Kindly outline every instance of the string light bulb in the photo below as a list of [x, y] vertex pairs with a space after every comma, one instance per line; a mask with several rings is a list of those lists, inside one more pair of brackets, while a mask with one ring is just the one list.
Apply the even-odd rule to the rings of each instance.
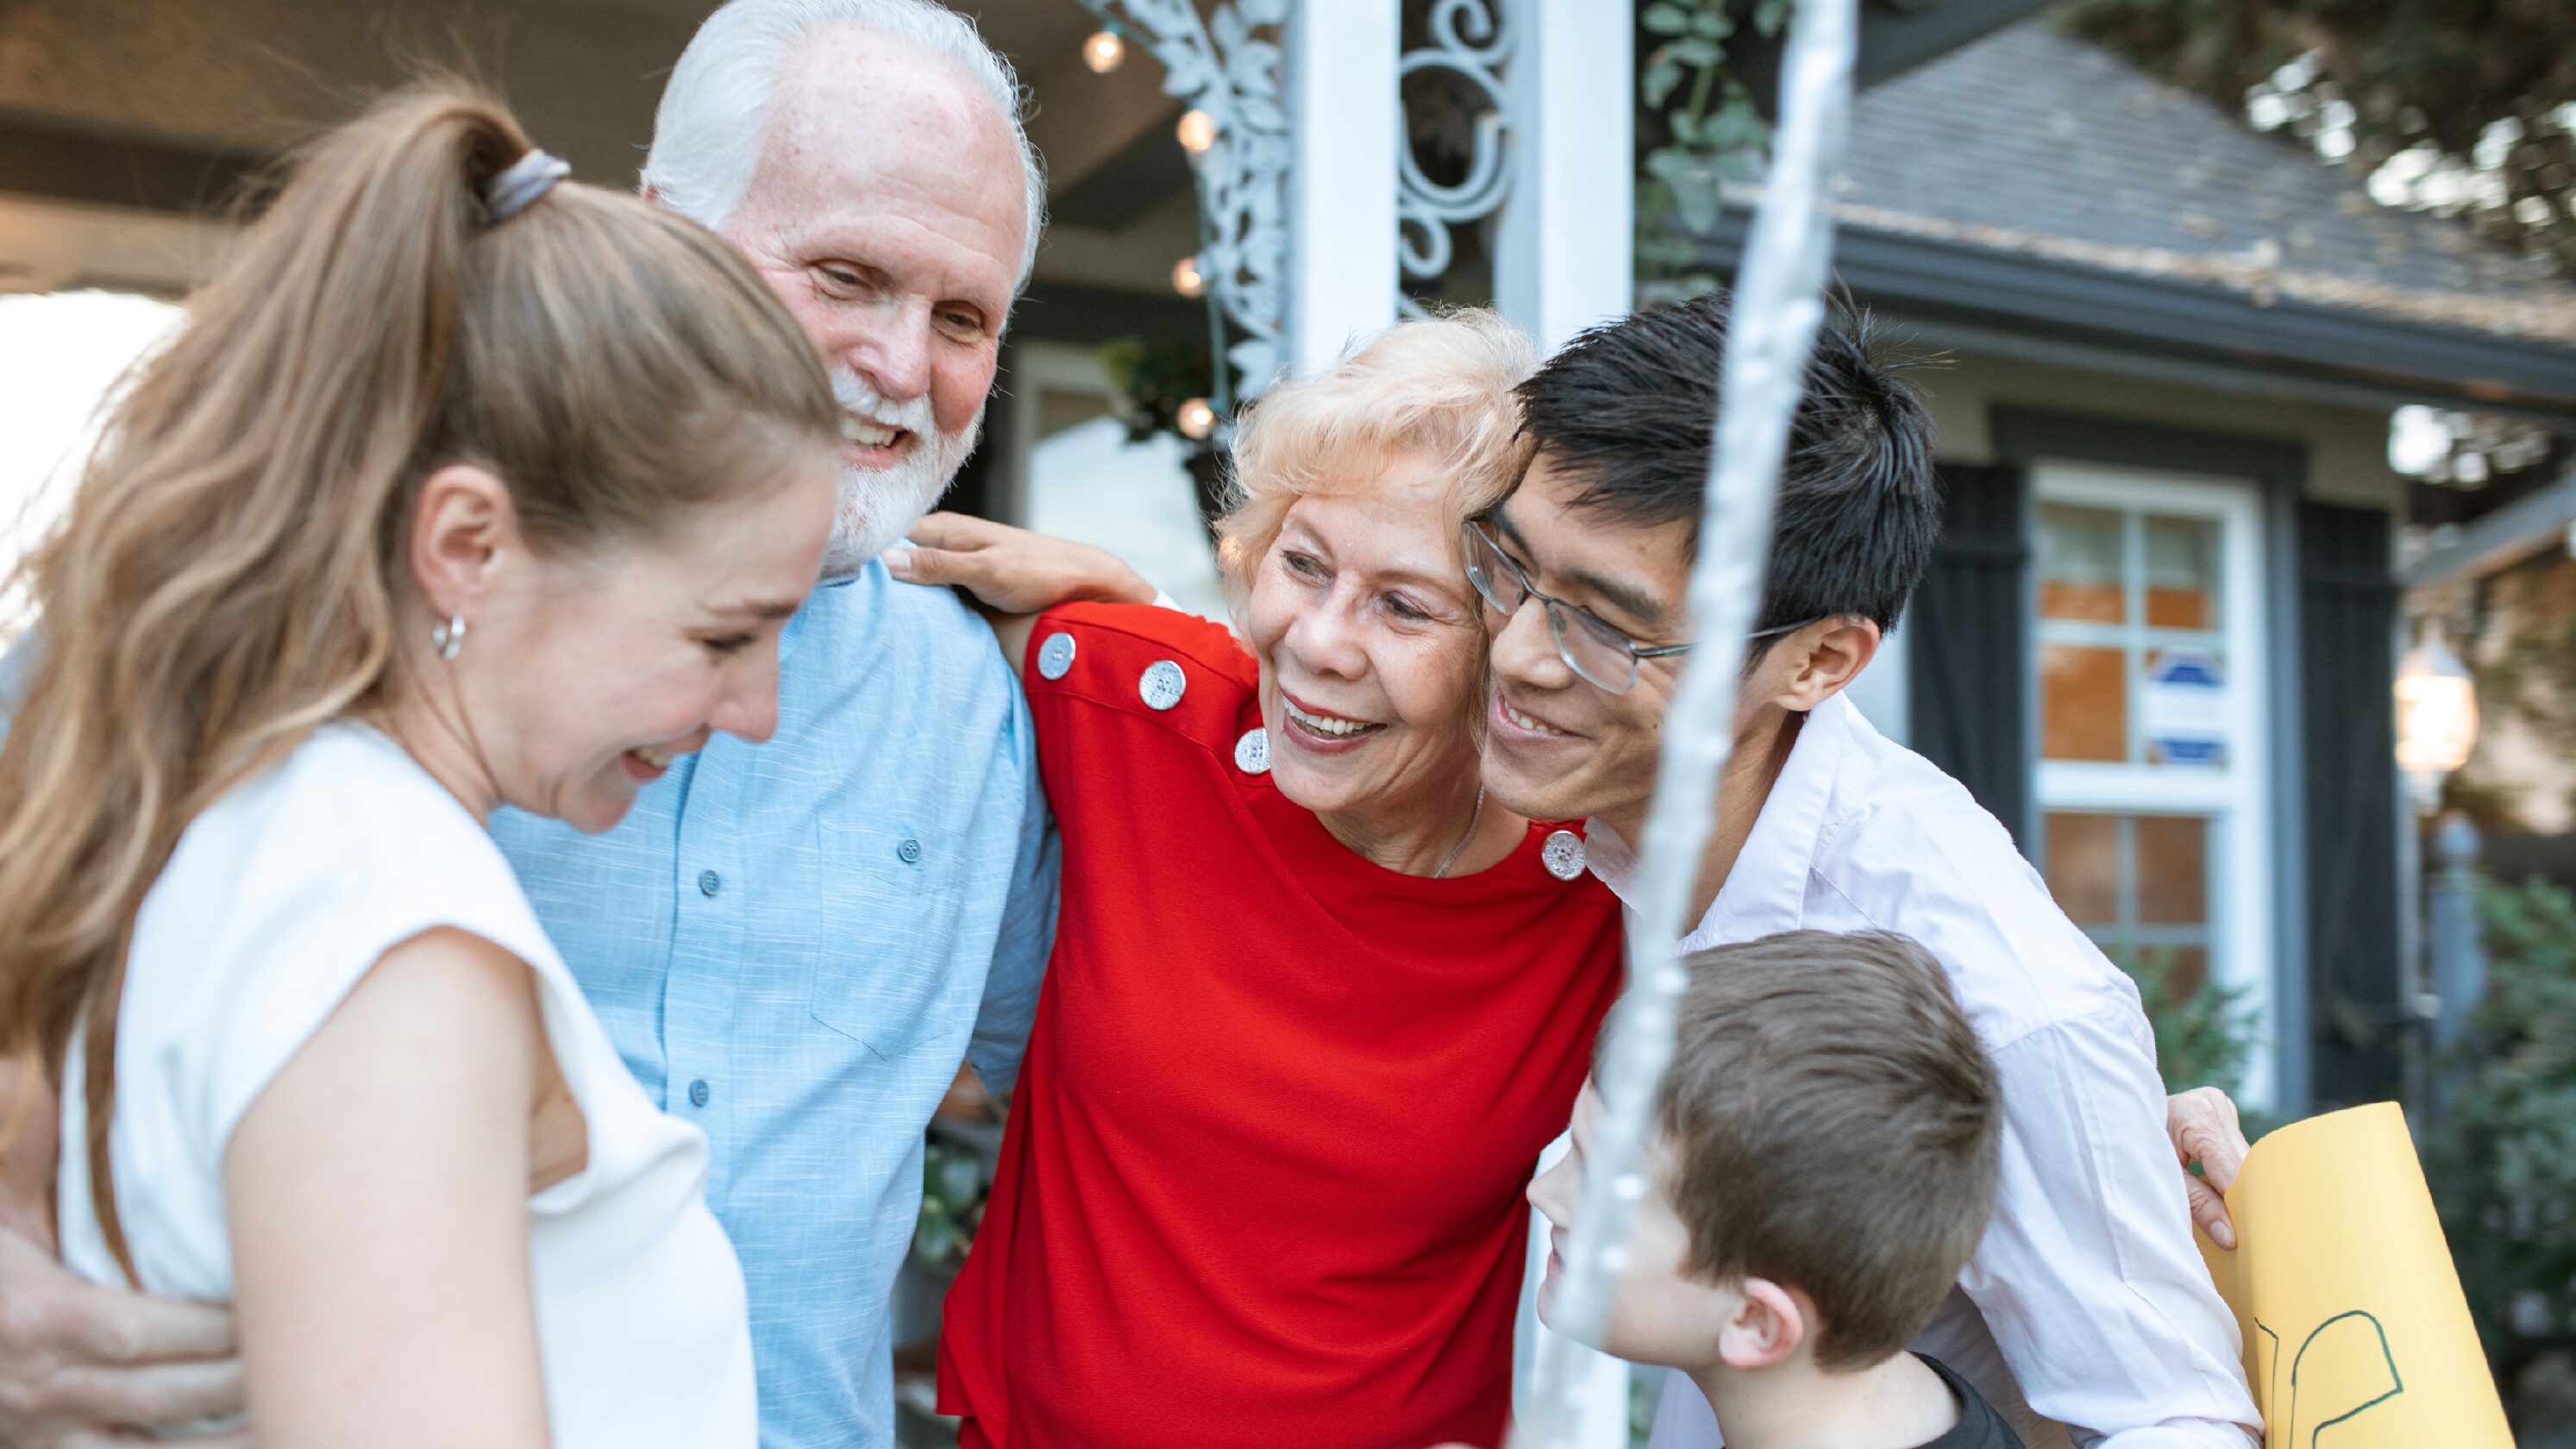
[[1203, 296], [1205, 289], [1205, 277], [1201, 270], [1198, 256], [1192, 255], [1180, 259], [1175, 265], [1172, 272], [1172, 284], [1176, 293], [1185, 298], [1195, 299]]
[[1081, 50], [1084, 63], [1094, 74], [1107, 74], [1118, 69], [1125, 59], [1126, 47], [1121, 31], [1114, 22], [1093, 33], [1083, 42]]
[[1216, 121], [1205, 111], [1193, 108], [1180, 117], [1175, 131], [1181, 144], [1193, 156], [1204, 154], [1215, 144], [1217, 133]]
[[1213, 433], [1216, 423], [1216, 412], [1205, 398], [1191, 398], [1181, 403], [1176, 413], [1176, 426], [1184, 436], [1194, 441], [1204, 441]]

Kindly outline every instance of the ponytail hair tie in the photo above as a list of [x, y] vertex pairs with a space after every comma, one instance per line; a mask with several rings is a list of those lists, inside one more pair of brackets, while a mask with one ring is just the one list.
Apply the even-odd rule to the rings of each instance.
[[516, 161], [492, 177], [482, 189], [487, 225], [497, 225], [506, 221], [546, 194], [558, 182], [570, 174], [569, 163], [541, 149], [531, 148]]

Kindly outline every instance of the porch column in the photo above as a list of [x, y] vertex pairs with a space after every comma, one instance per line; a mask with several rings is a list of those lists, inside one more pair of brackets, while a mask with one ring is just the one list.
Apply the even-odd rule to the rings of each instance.
[[1286, 26], [1288, 107], [1294, 153], [1288, 182], [1289, 245], [1285, 361], [1300, 372], [1334, 356], [1349, 338], [1393, 323], [1398, 289], [1396, 200], [1398, 189], [1400, 0], [1300, 0]]
[[1632, 0], [1508, 0], [1514, 50], [1505, 78], [1511, 97], [1513, 181], [1497, 228], [1495, 294], [1498, 307], [1552, 352], [1585, 326], [1622, 316], [1633, 307], [1633, 131], [1634, 77]]

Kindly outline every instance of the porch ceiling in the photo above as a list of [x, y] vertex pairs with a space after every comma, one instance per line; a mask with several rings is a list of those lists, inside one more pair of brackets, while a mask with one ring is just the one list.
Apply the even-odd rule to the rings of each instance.
[[[204, 205], [252, 159], [343, 116], [361, 99], [425, 65], [461, 69], [502, 91], [545, 145], [567, 157], [587, 180], [630, 181], [668, 68], [715, 0], [216, 0], [10, 0], [0, 6], [0, 149], [0, 189], [50, 196], [65, 184], [47, 177], [88, 176], [65, 200], [115, 199], [156, 211]], [[1149, 60], [1104, 79], [1079, 64], [1078, 44], [1097, 24], [1077, 0], [960, 0], [955, 5], [1012, 61], [1037, 97], [1038, 131], [1051, 131], [1076, 180], [1122, 149], [1149, 120], [1128, 115], [1139, 99], [1160, 116], [1159, 74]], [[110, 153], [70, 149], [53, 164], [25, 155], [74, 143], [121, 148], [122, 167], [93, 164]], [[1075, 116], [1110, 134], [1079, 146], [1062, 122]], [[163, 171], [193, 167], [213, 185], [177, 186]]]
[[[541, 143], [569, 159], [584, 180], [631, 185], [669, 67], [716, 0], [184, 0], [0, 0], [0, 262], [0, 290], [89, 285], [180, 291], [201, 275], [210, 247], [137, 247], [137, 237], [170, 233], [174, 218], [216, 216], [278, 148], [346, 114], [361, 100], [426, 65], [462, 70], [501, 91]], [[1098, 23], [1078, 0], [953, 0], [1012, 61], [1032, 95], [1031, 137], [1047, 160], [1061, 255], [1089, 282], [1161, 289], [1186, 242], [1167, 244], [1160, 203], [1189, 177], [1171, 130], [1180, 106], [1161, 91], [1161, 69], [1140, 52], [1111, 76], [1096, 76], [1080, 63], [1078, 44]]]

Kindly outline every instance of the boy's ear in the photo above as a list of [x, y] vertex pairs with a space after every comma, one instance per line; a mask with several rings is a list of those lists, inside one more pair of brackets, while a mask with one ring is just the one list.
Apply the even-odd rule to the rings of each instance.
[[1719, 1359], [1730, 1367], [1742, 1370], [1769, 1368], [1787, 1360], [1797, 1351], [1807, 1335], [1806, 1313], [1798, 1298], [1780, 1285], [1762, 1278], [1747, 1278], [1736, 1287], [1737, 1305], [1720, 1331], [1718, 1342]]
[[1851, 614], [1817, 621], [1779, 640], [1755, 668], [1762, 694], [1788, 712], [1806, 713], [1849, 685], [1874, 658], [1882, 639], [1877, 622]]

